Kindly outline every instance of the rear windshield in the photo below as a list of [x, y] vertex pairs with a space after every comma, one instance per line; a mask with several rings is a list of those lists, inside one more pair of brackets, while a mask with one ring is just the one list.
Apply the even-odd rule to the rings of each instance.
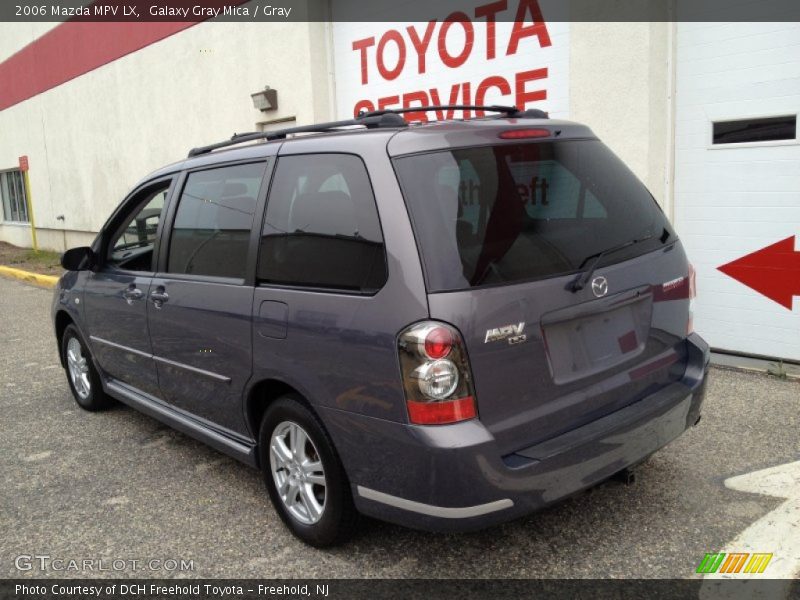
[[649, 252], [675, 239], [667, 220], [646, 188], [609, 149], [597, 140], [553, 141], [464, 148], [396, 158], [395, 165], [406, 200], [423, 259], [429, 291], [447, 291], [552, 277], [578, 271], [596, 254], [633, 239], [649, 238], [636, 245], [605, 255], [599, 265], [615, 263]]

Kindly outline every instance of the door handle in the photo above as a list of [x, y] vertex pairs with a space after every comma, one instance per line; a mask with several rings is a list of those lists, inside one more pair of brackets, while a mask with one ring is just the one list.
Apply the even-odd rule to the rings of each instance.
[[134, 286], [132, 283], [129, 287], [122, 292], [122, 296], [126, 300], [128, 304], [132, 304], [133, 301], [141, 299], [145, 295], [142, 291]]
[[156, 308], [161, 308], [162, 305], [169, 300], [169, 296], [166, 292], [163, 286], [159, 286], [158, 288], [150, 293], [150, 297], [154, 304]]

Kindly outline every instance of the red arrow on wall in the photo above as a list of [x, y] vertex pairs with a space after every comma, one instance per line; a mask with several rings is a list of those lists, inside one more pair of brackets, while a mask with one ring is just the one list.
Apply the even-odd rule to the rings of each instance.
[[719, 267], [720, 271], [753, 289], [790, 310], [792, 309], [792, 297], [800, 294], [800, 252], [794, 252], [795, 240], [795, 235], [756, 251], [743, 257]]

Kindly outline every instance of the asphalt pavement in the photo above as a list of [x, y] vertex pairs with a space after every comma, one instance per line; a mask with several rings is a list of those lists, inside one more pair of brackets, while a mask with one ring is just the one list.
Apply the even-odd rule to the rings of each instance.
[[[692, 577], [704, 554], [721, 549], [747, 527], [780, 505], [782, 499], [731, 490], [723, 484], [728, 477], [799, 460], [800, 382], [758, 374], [712, 368], [702, 422], [637, 469], [634, 485], [610, 482], [524, 519], [475, 533], [454, 535], [423, 533], [373, 521], [364, 522], [352, 543], [334, 549], [318, 550], [303, 545], [287, 532], [271, 507], [259, 473], [123, 405], [95, 415], [81, 410], [72, 398], [58, 360], [49, 312], [51, 291], [0, 278], [0, 408], [0, 577], [353, 577]], [[86, 559], [95, 570], [54, 570], [54, 560], [61, 569]], [[49, 559], [19, 558], [47, 555]]]

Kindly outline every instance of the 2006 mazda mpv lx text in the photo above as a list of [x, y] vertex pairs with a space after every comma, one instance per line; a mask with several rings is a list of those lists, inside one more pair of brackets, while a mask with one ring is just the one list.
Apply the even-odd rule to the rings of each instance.
[[187, 160], [159, 169], [140, 182], [113, 213], [90, 248], [73, 248], [61, 257], [65, 272], [54, 293], [53, 316], [62, 361], [78, 405], [96, 411], [117, 399], [263, 471], [270, 498], [285, 524], [301, 539], [319, 547], [344, 540], [359, 513], [421, 529], [469, 530], [512, 519], [596, 484], [639, 463], [699, 421], [709, 358], [708, 346], [692, 329], [693, 272], [678, 238], [655, 201], [633, 174], [584, 125], [548, 119], [540, 110], [472, 106], [479, 118], [408, 124], [397, 110], [380, 111], [333, 123], [234, 136], [231, 140], [192, 150]]

